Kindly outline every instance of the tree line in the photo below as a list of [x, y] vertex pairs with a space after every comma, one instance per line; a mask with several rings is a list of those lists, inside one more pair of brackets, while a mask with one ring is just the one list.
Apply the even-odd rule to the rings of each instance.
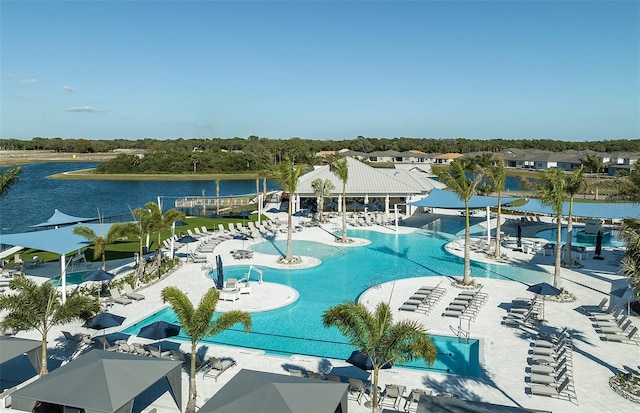
[[344, 149], [362, 152], [367, 152], [391, 150], [400, 151], [418, 150], [427, 153], [440, 153], [453, 152], [466, 153], [480, 151], [494, 152], [510, 148], [551, 150], [557, 152], [567, 150], [593, 150], [599, 152], [622, 152], [627, 151], [640, 152], [640, 139], [625, 139], [573, 142], [550, 139], [488, 139], [446, 138], [442, 139], [397, 137], [393, 138], [371, 138], [360, 136], [353, 139], [333, 140], [314, 140], [295, 137], [284, 139], [261, 138], [253, 135], [246, 138], [197, 138], [162, 140], [148, 138], [135, 140], [118, 139], [106, 140], [47, 138], [37, 137], [30, 140], [0, 139], [0, 150], [45, 150], [70, 153], [88, 153], [109, 152], [118, 149], [138, 149], [146, 152], [169, 151], [247, 151], [251, 152], [262, 151], [265, 157], [271, 157], [279, 162], [287, 155], [293, 159], [298, 159], [310, 156], [321, 151], [334, 151]]

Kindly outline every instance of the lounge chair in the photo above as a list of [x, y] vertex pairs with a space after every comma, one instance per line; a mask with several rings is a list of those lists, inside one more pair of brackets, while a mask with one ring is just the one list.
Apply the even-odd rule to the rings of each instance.
[[365, 386], [362, 380], [354, 378], [349, 378], [348, 394], [355, 395], [355, 399], [357, 400], [360, 405], [361, 403], [361, 399], [365, 392]]
[[112, 288], [110, 288], [110, 292], [112, 300], [116, 303], [123, 305], [127, 305], [132, 303], [132, 300], [126, 297], [127, 296], [122, 296], [116, 289]]
[[96, 338], [97, 344], [101, 345], [103, 350], [110, 351], [118, 351], [120, 348], [120, 346], [116, 344], [112, 345], [106, 338], [107, 337], [100, 336]]
[[126, 282], [123, 286], [123, 290], [124, 294], [123, 295], [127, 298], [137, 301], [146, 299], [145, 298], [145, 296], [141, 294], [137, 293], [133, 291], [131, 286], [127, 283]]
[[392, 384], [386, 384], [385, 387], [385, 391], [383, 396], [380, 401], [381, 405], [386, 399], [392, 399], [394, 409], [397, 410], [399, 409], [399, 402], [403, 397], [405, 389], [405, 386], [398, 385]]
[[131, 347], [126, 340], [119, 340], [115, 342], [119, 345], [120, 349], [119, 350], [120, 352], [131, 353], [135, 353], [135, 349], [132, 345]]
[[150, 352], [146, 349], [145, 348], [143, 344], [139, 343], [132, 343], [133, 346], [135, 354], [141, 355], [144, 356], [149, 356], [150, 354]]
[[568, 371], [568, 369], [565, 365], [558, 373], [554, 375], [544, 374], [534, 374], [536, 373], [530, 375], [530, 379], [531, 383], [549, 385], [557, 384], [561, 383]]
[[434, 393], [430, 390], [422, 389], [412, 389], [410, 394], [407, 399], [405, 403], [404, 409], [405, 411], [409, 411], [409, 409], [412, 403], [418, 404], [421, 395], [431, 395]]
[[638, 327], [633, 327], [627, 335], [619, 334], [611, 334], [607, 333], [603, 334], [603, 338], [607, 341], [619, 342], [626, 343], [640, 344], [640, 341], [634, 338], [638, 331]]
[[341, 377], [336, 375], [326, 375], [326, 379], [327, 381], [331, 381], [341, 383], [342, 381]]
[[159, 347], [148, 345], [147, 344], [147, 348], [149, 352], [152, 357], [161, 358], [169, 358], [172, 354], [170, 350], [165, 351], [161, 351]]
[[552, 362], [546, 365], [531, 365], [531, 374], [545, 374], [549, 375], [551, 374], [555, 374], [561, 370], [567, 363], [567, 358], [562, 357], [554, 366]]
[[77, 343], [81, 341], [81, 337], [75, 336], [70, 333], [71, 332], [66, 331], [62, 331], [62, 333], [67, 341], [74, 343]]
[[324, 380], [324, 376], [322, 374], [315, 372], [309, 371], [307, 374], [308, 378], [312, 379], [323, 380]]
[[228, 359], [221, 360], [214, 357], [210, 357], [209, 362], [210, 366], [205, 370], [203, 377], [213, 377], [217, 382], [217, 378], [229, 368], [236, 365], [236, 361]]
[[557, 387], [549, 385], [550, 386], [544, 385], [535, 385], [535, 384], [531, 386], [531, 395], [538, 395], [550, 397], [562, 397], [565, 390], [569, 384], [570, 380], [567, 376], [562, 383]]
[[592, 315], [591, 318], [596, 322], [616, 321], [623, 311], [622, 309], [617, 309], [612, 312], [613, 313], [605, 312], [601, 313]]
[[298, 377], [305, 377], [305, 376], [302, 370], [299, 369], [289, 368], [288, 371], [291, 376]]
[[186, 359], [184, 354], [182, 351], [178, 350], [170, 350], [171, 354], [171, 358], [175, 361], [180, 361], [184, 364], [186, 363]]
[[605, 307], [608, 301], [608, 297], [604, 297], [601, 301], [597, 306], [587, 306], [583, 305], [582, 307], [585, 312], [589, 315], [595, 314], [597, 313], [601, 313], [605, 311]]

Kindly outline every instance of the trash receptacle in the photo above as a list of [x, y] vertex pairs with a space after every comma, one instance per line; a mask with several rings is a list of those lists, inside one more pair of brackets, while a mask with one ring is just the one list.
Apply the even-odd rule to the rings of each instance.
[[142, 251], [143, 254], [148, 254], [149, 252], [149, 248], [145, 246], [143, 246]]

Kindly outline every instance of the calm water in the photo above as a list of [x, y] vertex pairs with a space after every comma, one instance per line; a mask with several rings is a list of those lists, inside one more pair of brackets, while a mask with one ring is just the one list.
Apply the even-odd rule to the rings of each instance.
[[[81, 217], [97, 217], [98, 211], [105, 216], [119, 216], [123, 219], [130, 219], [130, 210], [144, 206], [148, 201], [157, 202], [158, 195], [162, 197], [163, 208], [173, 207], [176, 198], [187, 196], [201, 196], [203, 189], [209, 197], [216, 194], [216, 181], [95, 181], [89, 180], [75, 181], [59, 180], [47, 178], [53, 174], [96, 167], [98, 163], [41, 163], [25, 165], [18, 181], [0, 201], [0, 228], [6, 233], [15, 233], [27, 231], [30, 226], [46, 221], [57, 209], [70, 215]], [[244, 181], [220, 181], [220, 195], [237, 195], [255, 193], [255, 179]], [[268, 181], [266, 190], [275, 190], [278, 186]]]

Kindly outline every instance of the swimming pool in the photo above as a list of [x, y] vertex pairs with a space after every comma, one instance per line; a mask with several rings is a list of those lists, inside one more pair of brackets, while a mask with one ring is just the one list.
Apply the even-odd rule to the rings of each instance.
[[[611, 230], [609, 236], [603, 237], [602, 244], [603, 247], [624, 247], [624, 241], [618, 238], [616, 231]], [[580, 242], [577, 237], [579, 231], [584, 230], [584, 226], [575, 226], [574, 224], [572, 234], [572, 245], [591, 247], [595, 246], [595, 237], [592, 242]], [[557, 229], [555, 228], [538, 231], [535, 236], [546, 239], [552, 242], [556, 242]], [[565, 243], [567, 239], [567, 230], [566, 226], [562, 226], [561, 238], [563, 243]]]
[[[292, 286], [300, 293], [300, 299], [289, 306], [276, 310], [252, 314], [252, 331], [246, 335], [241, 329], [228, 330], [202, 342], [221, 344], [260, 349], [270, 353], [289, 355], [300, 354], [341, 359], [346, 359], [353, 349], [337, 329], [322, 327], [321, 314], [330, 307], [346, 300], [357, 300], [360, 294], [372, 285], [393, 280], [413, 277], [458, 275], [462, 273], [463, 260], [447, 253], [443, 247], [449, 240], [459, 235], [462, 220], [444, 220], [411, 234], [399, 235], [360, 230], [349, 230], [349, 236], [370, 239], [371, 245], [354, 248], [320, 244], [307, 241], [294, 241], [292, 247], [295, 255], [312, 255], [322, 259], [322, 264], [313, 268], [297, 270], [279, 270], [263, 267], [263, 280]], [[469, 343], [459, 343], [457, 338], [434, 336], [434, 341], [440, 354], [432, 369], [473, 376], [479, 374], [479, 343], [474, 340]], [[525, 268], [477, 263], [472, 262], [472, 277], [518, 280], [533, 283], [549, 280], [549, 274]], [[126, 329], [125, 333], [136, 334], [142, 326], [157, 320], [175, 322], [177, 318], [171, 309], [166, 309]], [[279, 255], [286, 247], [286, 240], [252, 245], [253, 251]], [[248, 266], [225, 267], [225, 278], [232, 276], [240, 279], [248, 270]], [[409, 365], [414, 368], [426, 368], [423, 360]], [[443, 233], [444, 228], [450, 233]]]
[[[78, 272], [66, 273], [66, 285], [78, 285], [84, 283], [83, 278], [89, 271], [80, 271]], [[47, 282], [56, 284], [57, 285], [61, 285], [61, 277], [60, 276], [49, 279]]]

